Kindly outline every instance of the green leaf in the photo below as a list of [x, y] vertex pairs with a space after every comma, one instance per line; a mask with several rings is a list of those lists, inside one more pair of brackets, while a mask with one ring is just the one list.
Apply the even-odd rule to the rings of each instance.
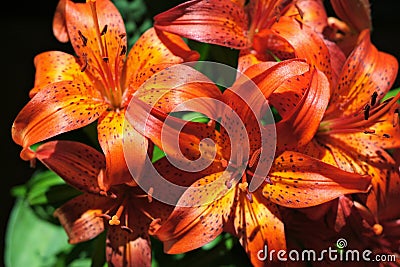
[[381, 102], [382, 102], [392, 97], [393, 97], [399, 93], [400, 93], [400, 86], [399, 88], [393, 89], [388, 92], [382, 99]]
[[66, 233], [62, 227], [42, 220], [37, 217], [29, 206], [27, 201], [25, 201], [21, 198], [18, 198], [11, 212], [6, 231], [5, 250], [5, 260], [6, 266], [11, 267], [27, 266], [34, 267], [53, 266], [57, 260], [57, 254], [66, 250], [70, 250], [72, 245], [68, 244], [68, 239]]

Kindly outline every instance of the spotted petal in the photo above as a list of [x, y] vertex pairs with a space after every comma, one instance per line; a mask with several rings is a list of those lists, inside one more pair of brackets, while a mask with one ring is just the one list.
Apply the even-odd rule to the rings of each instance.
[[23, 147], [24, 151], [21, 153], [21, 157], [26, 160], [32, 159], [32, 155], [27, 151], [31, 145], [63, 133], [80, 128], [89, 124], [96, 120], [107, 108], [107, 104], [100, 100], [98, 95], [91, 88], [79, 83], [71, 81], [65, 81], [48, 85], [35, 95], [21, 111], [17, 116], [12, 127], [12, 136], [14, 141]]
[[370, 187], [371, 177], [354, 173], [347, 172], [300, 153], [287, 151], [277, 157], [269, 175], [270, 175], [272, 183], [264, 185], [263, 192], [264, 196], [271, 201], [279, 205], [295, 208], [308, 207], [318, 205], [334, 199], [344, 194], [355, 193], [366, 193]]
[[76, 197], [64, 204], [54, 212], [54, 216], [57, 217], [67, 233], [69, 239], [69, 243], [74, 244], [86, 241], [91, 239], [103, 232], [105, 228], [104, 224], [104, 220], [100, 215], [104, 213], [107, 209], [109, 207], [107, 198], [85, 193], [85, 194]]
[[[137, 178], [141, 173], [142, 167], [147, 156], [148, 141], [145, 137], [132, 128], [130, 124], [125, 122], [125, 116], [123, 111], [118, 112], [112, 111], [103, 114], [99, 119], [97, 128], [98, 130], [98, 138], [102, 149], [105, 155], [107, 167], [104, 183], [105, 188], [109, 188], [110, 186], [115, 184], [130, 183], [134, 182], [131, 174]], [[135, 162], [135, 167], [130, 169], [127, 166], [124, 153], [129, 153], [129, 156], [133, 158]]]
[[123, 77], [122, 84], [123, 88], [128, 88], [125, 101], [129, 101], [132, 94], [149, 78], [156, 73], [174, 64], [179, 64], [184, 62], [197, 60], [200, 55], [196, 52], [191, 50], [183, 40], [182, 38], [174, 34], [158, 31], [153, 28], [151, 28], [144, 32], [131, 49], [127, 58], [125, 70], [126, 77]]
[[34, 62], [36, 70], [35, 77], [35, 84], [33, 89], [29, 93], [30, 97], [33, 97], [34, 95], [48, 84], [53, 83], [64, 81], [75, 81], [84, 84], [91, 84], [91, 82], [85, 74], [81, 71], [81, 67], [74, 56], [63, 52], [57, 51], [50, 51], [48, 52], [44, 52], [35, 56]]
[[225, 184], [226, 180], [230, 178], [229, 173], [218, 172], [202, 178], [197, 181], [183, 194], [176, 207], [170, 216], [154, 234], [158, 238], [164, 243], [164, 251], [171, 254], [182, 253], [192, 250], [206, 244], [216, 238], [223, 230], [224, 223], [229, 217], [234, 200], [235, 192], [234, 188], [228, 190]]
[[364, 30], [360, 35], [359, 41], [358, 45], [348, 58], [342, 70], [339, 83], [337, 87], [333, 92], [330, 106], [326, 114], [327, 118], [344, 116], [360, 112], [366, 104], [371, 104], [372, 95], [375, 93], [377, 94], [376, 100], [379, 101], [390, 89], [396, 77], [398, 69], [398, 63], [396, 58], [389, 54], [377, 50], [370, 40], [370, 30]]
[[315, 70], [310, 73], [312, 74], [299, 77], [298, 78], [309, 82], [308, 88], [306, 93], [303, 97], [301, 101], [291, 113], [291, 114], [279, 122], [277, 123], [278, 143], [278, 147], [281, 151], [286, 150], [292, 150], [305, 145], [312, 140], [318, 129], [323, 117], [329, 101], [330, 92], [329, 83], [325, 75], [321, 71]]
[[77, 188], [78, 190], [89, 193], [99, 194], [101, 190], [97, 182], [97, 179], [101, 169], [105, 169], [105, 160], [103, 155], [95, 149], [85, 144], [73, 141], [53, 141], [42, 144], [36, 149], [36, 158], [39, 160], [58, 175], [64, 179], [67, 183]]
[[[244, 193], [237, 194], [236, 204], [235, 208], [234, 225], [235, 230], [234, 235], [238, 237], [240, 242], [247, 253], [254, 267], [255, 266], [265, 266], [265, 262], [269, 262], [269, 257], [266, 255], [259, 255], [259, 250], [264, 251], [266, 245], [269, 251], [273, 250], [277, 251], [286, 249], [286, 241], [283, 222], [281, 220], [280, 214], [276, 204], [269, 202], [263, 196], [261, 190], [258, 190], [252, 194], [252, 202], [250, 202]], [[257, 257], [262, 257], [266, 256], [266, 261], [262, 261]]]
[[243, 7], [229, 0], [216, 1], [214, 0], [208, 1], [192, 0], [181, 4], [171, 9], [159, 14], [154, 17], [154, 27], [161, 30], [177, 34], [184, 37], [198, 41], [220, 45], [238, 49], [242, 49], [250, 45], [248, 38], [246, 34], [248, 27], [248, 19]]
[[122, 17], [117, 9], [111, 1], [105, 0], [98, 0], [94, 1], [88, 1], [85, 3], [75, 3], [71, 1], [66, 1], [64, 17], [66, 26], [71, 43], [76, 53], [81, 60], [81, 65], [99, 80], [103, 80], [105, 75], [112, 75], [109, 73], [104, 73], [103, 69], [108, 69], [113, 70], [114, 77], [108, 77], [107, 80], [118, 80], [124, 63], [121, 59], [121, 53], [127, 46], [125, 26]]

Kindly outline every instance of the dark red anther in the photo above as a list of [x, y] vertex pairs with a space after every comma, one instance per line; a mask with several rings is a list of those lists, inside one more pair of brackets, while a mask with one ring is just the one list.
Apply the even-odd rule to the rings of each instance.
[[378, 94], [376, 91], [372, 94], [371, 99], [371, 106], [374, 106], [376, 104], [377, 96], [378, 98]]
[[364, 108], [364, 119], [367, 120], [368, 120], [370, 113], [369, 114], [370, 110], [370, 105], [368, 104], [366, 104]]
[[101, 36], [105, 35], [107, 33], [108, 25], [106, 24], [101, 32]]
[[87, 44], [88, 39], [84, 36], [80, 30], [78, 30], [78, 33], [83, 43], [84, 48]]

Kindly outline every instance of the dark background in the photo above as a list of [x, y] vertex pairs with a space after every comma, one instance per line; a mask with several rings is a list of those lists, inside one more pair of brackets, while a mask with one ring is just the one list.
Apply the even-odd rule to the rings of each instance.
[[[0, 248], [4, 247], [4, 236], [7, 220], [14, 201], [10, 194], [10, 188], [23, 183], [28, 180], [33, 172], [28, 163], [19, 158], [20, 147], [11, 140], [11, 125], [20, 109], [29, 101], [28, 92], [33, 87], [34, 73], [33, 57], [38, 53], [50, 50], [59, 50], [67, 52], [71, 51], [69, 44], [60, 44], [52, 35], [52, 19], [57, 2], [56, 0], [33, 1], [19, 0], [21, 1], [8, 1], [7, 5], [12, 7], [2, 9], [0, 39], [1, 37], [1, 78], [0, 82], [1, 100], [1, 126], [0, 130], [1, 152], [1, 167], [0, 171], [1, 187], [1, 200], [0, 237], [2, 242]], [[400, 59], [400, 10], [398, 6], [398, 0], [376, 0], [371, 2], [372, 8], [373, 28], [372, 39], [375, 45], [381, 50], [392, 54]], [[179, 1], [167, 2], [159, 0], [148, 0], [148, 4], [155, 12], [165, 10], [167, 5], [172, 6]], [[400, 78], [396, 79], [395, 87], [400, 87]], [[4, 257], [2, 251], [0, 257]], [[160, 2], [164, 3], [158, 6]]]

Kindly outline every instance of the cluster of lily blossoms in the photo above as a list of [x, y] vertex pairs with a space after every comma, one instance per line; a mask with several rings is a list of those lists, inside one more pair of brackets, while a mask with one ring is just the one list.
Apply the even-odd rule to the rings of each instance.
[[[174, 254], [183, 253], [202, 247], [226, 231], [237, 238], [254, 266], [310, 266], [306, 261], [290, 262], [266, 255], [265, 246], [270, 251], [311, 250], [320, 251], [336, 245], [338, 238], [345, 238], [353, 249], [372, 251], [373, 255], [382, 254], [395, 256], [391, 262], [353, 262], [354, 266], [400, 266], [400, 210], [396, 204], [400, 191], [399, 163], [400, 157], [399, 95], [385, 97], [392, 86], [398, 72], [398, 61], [391, 55], [378, 50], [370, 40], [372, 25], [368, 0], [330, 0], [336, 16], [329, 18], [323, 0], [191, 0], [155, 16], [153, 25], [129, 49], [123, 18], [110, 0], [88, 0], [84, 3], [60, 0], [53, 21], [53, 31], [59, 41], [71, 43], [75, 54], [53, 51], [41, 53], [34, 58], [36, 70], [35, 83], [29, 94], [31, 99], [17, 116], [12, 127], [12, 139], [22, 147], [21, 158], [32, 163], [39, 161], [83, 193], [60, 206], [54, 214], [65, 229], [72, 244], [88, 241], [106, 230], [106, 259], [110, 266], [151, 266], [150, 235], [164, 243], [164, 252]], [[239, 51], [237, 66], [238, 76], [231, 86], [222, 89], [185, 63], [198, 61], [201, 55], [188, 46], [186, 39], [232, 48]], [[163, 142], [164, 130], [177, 137], [180, 151], [187, 160], [194, 161], [206, 155], [214, 154], [206, 168], [194, 171], [178, 167], [167, 156], [152, 162], [147, 160], [157, 146], [173, 158], [176, 154], [176, 148]], [[168, 115], [176, 110], [192, 111], [194, 104], [181, 107], [182, 103], [203, 98], [212, 99], [228, 108], [220, 109], [199, 100], [195, 106], [210, 118], [207, 123], [190, 121]], [[56, 139], [61, 134], [93, 124], [97, 127], [99, 149], [77, 141]], [[166, 180], [185, 189], [174, 195], [174, 203], [164, 203], [156, 194], [170, 190], [152, 185], [153, 175], [148, 168], [153, 168]], [[176, 86], [176, 74], [163, 75], [178, 65], [182, 76], [198, 75], [200, 81]], [[271, 123], [260, 123], [266, 105], [274, 108], [275, 120]], [[248, 84], [240, 77], [245, 77], [257, 87], [256, 91], [246, 90]], [[327, 259], [311, 262], [311, 267], [331, 263]], [[229, 116], [234, 112], [241, 123], [240, 127]], [[204, 139], [212, 141], [213, 146], [205, 146]], [[180, 130], [170, 125], [181, 125]]]

